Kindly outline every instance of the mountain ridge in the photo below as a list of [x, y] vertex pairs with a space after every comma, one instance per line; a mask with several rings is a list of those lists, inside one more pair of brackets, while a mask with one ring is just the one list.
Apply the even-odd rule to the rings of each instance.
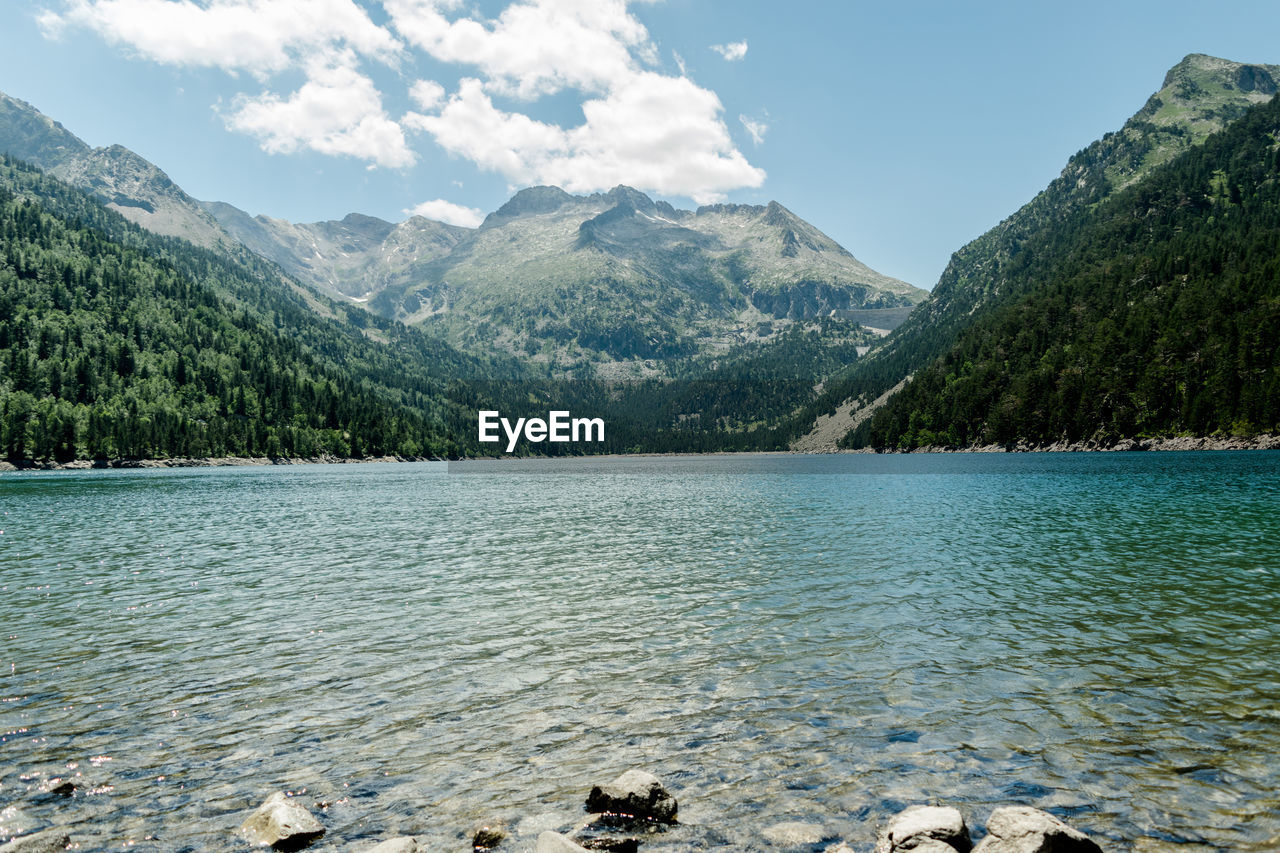
[[207, 249], [233, 241], [207, 212], [159, 167], [122, 145], [93, 148], [63, 126], [28, 103], [0, 92], [0, 150], [96, 196], [108, 207], [136, 224], [163, 236], [179, 237]]
[[813, 415], [830, 413], [853, 398], [868, 403], [941, 355], [980, 313], [1018, 298], [1020, 284], [1006, 273], [1027, 242], [1045, 230], [1056, 228], [1076, 212], [1098, 204], [1204, 140], [1271, 96], [1265, 91], [1280, 80], [1280, 65], [1241, 63], [1201, 54], [1189, 54], [1167, 71], [1160, 87], [1119, 130], [1105, 134], [1072, 156], [1056, 179], [1019, 209], [954, 253], [932, 292], [884, 343], [830, 384]]
[[1094, 207], [1077, 210], [1064, 226], [1034, 235], [1010, 265], [1010, 275], [1024, 281], [1018, 298], [980, 313], [941, 357], [918, 372], [904, 389], [850, 435], [848, 445], [911, 449], [921, 446], [980, 446], [1139, 447], [1153, 439], [1266, 436], [1264, 447], [1280, 432], [1280, 233], [1280, 97], [1273, 97]]

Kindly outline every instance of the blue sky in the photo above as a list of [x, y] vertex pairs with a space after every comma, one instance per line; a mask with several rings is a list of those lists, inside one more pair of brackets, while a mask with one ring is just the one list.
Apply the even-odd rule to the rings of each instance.
[[755, 204], [775, 199], [824, 230], [871, 267], [927, 288], [933, 286], [952, 252], [1011, 213], [1057, 175], [1069, 155], [1123, 122], [1158, 88], [1166, 70], [1192, 51], [1248, 62], [1280, 63], [1280, 3], [1102, 2], [764, 2], [760, 0], [111, 0], [39, 0], [0, 5], [0, 91], [28, 101], [95, 146], [120, 142], [156, 163], [192, 195], [295, 221], [337, 218], [355, 210], [399, 222], [412, 210], [464, 223], [496, 208], [521, 186], [554, 182], [579, 193], [627, 182], [685, 208], [713, 199]]

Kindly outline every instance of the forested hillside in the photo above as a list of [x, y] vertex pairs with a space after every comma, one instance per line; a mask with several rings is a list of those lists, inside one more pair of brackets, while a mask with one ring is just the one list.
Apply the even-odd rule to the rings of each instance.
[[[484, 374], [493, 369], [418, 333], [351, 308], [306, 298], [268, 263], [246, 251], [234, 256], [145, 232], [78, 191], [10, 158], [0, 160], [0, 454], [9, 459], [66, 460], [77, 458], [247, 455], [308, 456], [326, 453], [340, 456], [449, 454], [457, 448], [451, 437], [465, 411], [449, 395], [450, 382]], [[316, 308], [347, 314], [331, 320], [317, 314]]]
[[1002, 278], [1017, 283], [1019, 297], [977, 316], [940, 358], [919, 370], [910, 384], [846, 441], [849, 445], [895, 447], [1096, 441], [1104, 444], [1126, 436], [1249, 434], [1280, 428], [1280, 102], [1273, 98], [1215, 135], [1093, 207], [1080, 207], [1058, 226], [1037, 231], [1003, 262]]
[[1027, 204], [981, 236], [957, 250], [930, 295], [880, 348], [826, 385], [823, 397], [811, 408], [814, 415], [831, 410], [849, 398], [870, 401], [952, 349], [963, 330], [986, 313], [1014, 303], [1025, 295], [1030, 284], [1022, 276], [1029, 247], [1062, 234], [1079, 216], [1186, 151], [1192, 150], [1254, 106], [1268, 101], [1277, 90], [1280, 67], [1245, 64], [1193, 53], [1169, 70], [1156, 94], [1118, 131], [1106, 134], [1072, 156], [1059, 176]]
[[140, 229], [87, 195], [14, 159], [0, 159], [0, 456], [11, 461], [232, 456], [450, 456], [503, 453], [503, 448], [476, 442], [477, 410], [494, 408], [511, 417], [545, 417], [553, 407], [607, 420], [606, 442], [599, 445], [520, 445], [519, 453], [752, 450], [785, 448], [787, 420], [798, 401], [812, 399], [814, 378], [849, 362], [873, 337], [855, 323], [830, 318], [793, 326], [771, 338], [685, 363], [675, 378], [605, 382], [557, 380], [502, 357], [473, 358], [416, 329], [310, 293], [248, 249], [207, 249]]

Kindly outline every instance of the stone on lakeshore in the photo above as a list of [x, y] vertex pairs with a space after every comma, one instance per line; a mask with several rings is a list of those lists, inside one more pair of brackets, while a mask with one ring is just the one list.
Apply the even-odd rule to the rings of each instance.
[[959, 853], [969, 853], [973, 846], [962, 815], [956, 808], [915, 805], [907, 808], [892, 819], [877, 841], [874, 853], [892, 853], [903, 850], [916, 849], [927, 840], [939, 842], [952, 848]]
[[59, 853], [67, 848], [70, 843], [69, 834], [63, 829], [55, 828], [15, 838], [0, 847], [0, 853]]
[[623, 816], [667, 823], [676, 823], [677, 802], [664, 787], [657, 777], [643, 770], [633, 769], [625, 773], [607, 785], [593, 787], [586, 801], [586, 807], [589, 812]]
[[607, 851], [607, 853], [636, 853], [641, 842], [640, 838], [603, 834], [613, 831], [616, 827], [609, 814], [587, 814], [570, 830], [565, 835], [577, 844], [591, 851]]
[[426, 853], [427, 847], [412, 837], [405, 836], [391, 839], [382, 842], [372, 848], [365, 849], [363, 853]]
[[924, 837], [909, 842], [909, 847], [899, 849], [906, 850], [910, 853], [957, 853], [956, 848], [951, 845], [935, 839]]
[[507, 837], [507, 832], [496, 824], [490, 824], [477, 827], [472, 838], [472, 846], [475, 851], [489, 850], [499, 846]]
[[764, 838], [772, 844], [781, 847], [811, 847], [821, 842], [825, 834], [824, 828], [816, 824], [793, 821], [788, 821], [769, 826], [762, 831]]
[[586, 853], [586, 848], [580, 846], [564, 836], [551, 831], [540, 833], [536, 844], [535, 853]]
[[1085, 834], [1071, 827], [1051, 814], [1030, 807], [1016, 806], [997, 808], [987, 822], [987, 836], [974, 848], [973, 853], [1101, 853], [1101, 848]]
[[605, 851], [605, 853], [638, 853], [640, 839], [628, 837], [624, 838], [594, 837], [578, 840], [581, 846], [590, 851]]
[[275, 792], [241, 825], [241, 835], [254, 846], [270, 846], [277, 850], [288, 851], [301, 849], [324, 834], [325, 829], [307, 809], [291, 800], [282, 792]]

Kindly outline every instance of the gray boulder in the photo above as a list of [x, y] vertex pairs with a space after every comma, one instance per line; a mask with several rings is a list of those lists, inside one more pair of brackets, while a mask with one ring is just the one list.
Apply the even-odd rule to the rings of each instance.
[[282, 792], [275, 792], [245, 820], [240, 829], [242, 836], [254, 846], [268, 846], [280, 850], [300, 850], [323, 835], [326, 830], [309, 811], [299, 804], [291, 800]]
[[959, 853], [968, 853], [972, 848], [972, 843], [962, 815], [956, 808], [915, 805], [909, 807], [894, 817], [880, 835], [875, 848], [875, 853], [893, 853], [904, 850], [916, 850], [922, 853], [946, 853], [921, 846], [929, 842], [940, 843]]
[[69, 834], [63, 829], [55, 828], [15, 838], [0, 847], [0, 853], [59, 853], [67, 848], [70, 843]]
[[587, 849], [575, 843], [568, 838], [555, 832], [547, 831], [539, 835], [535, 849], [535, 853], [588, 853]]
[[606, 785], [593, 787], [585, 803], [589, 812], [620, 816], [666, 823], [675, 823], [678, 804], [655, 775], [642, 770], [632, 769]]
[[974, 848], [973, 853], [1101, 853], [1101, 847], [1085, 835], [1047, 812], [1024, 806], [997, 808], [988, 820], [987, 829], [988, 835]]

